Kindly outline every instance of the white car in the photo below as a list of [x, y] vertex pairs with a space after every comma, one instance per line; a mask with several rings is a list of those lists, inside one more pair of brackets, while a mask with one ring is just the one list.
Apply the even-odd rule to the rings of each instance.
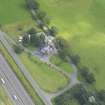
[[5, 84], [5, 80], [2, 78], [1, 77], [1, 81], [4, 85]]
[[16, 100], [18, 99], [16, 95], [13, 95], [13, 99]]

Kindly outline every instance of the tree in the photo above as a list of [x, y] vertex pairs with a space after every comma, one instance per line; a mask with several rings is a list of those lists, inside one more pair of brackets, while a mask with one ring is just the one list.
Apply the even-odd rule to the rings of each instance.
[[38, 47], [43, 44], [44, 44], [45, 38], [44, 34], [39, 34], [41, 33], [37, 34], [39, 33], [33, 28], [32, 28], [28, 30], [23, 37], [22, 42], [23, 46], [26, 46], [30, 45]]
[[50, 25], [50, 17], [49, 17], [46, 15], [43, 19], [44, 24], [46, 25]]
[[58, 53], [61, 59], [66, 60], [66, 58], [69, 54], [69, 45], [66, 40], [60, 37], [57, 37], [55, 40], [55, 45], [58, 51]]
[[86, 105], [88, 103], [88, 99], [90, 92], [87, 92], [87, 91], [83, 85], [82, 84], [78, 84], [76, 85], [71, 89], [72, 95], [73, 95], [75, 99], [77, 99], [80, 104], [81, 105]]
[[76, 67], [80, 62], [80, 57], [77, 55], [70, 55], [70, 58], [74, 65], [75, 63]]
[[39, 8], [39, 4], [34, 0], [26, 0], [27, 6], [29, 9], [33, 9], [34, 10]]
[[105, 103], [105, 90], [101, 90], [97, 92], [97, 95], [100, 101], [104, 101]]
[[39, 10], [37, 10], [36, 13], [39, 20], [43, 20], [46, 16], [46, 12]]
[[32, 46], [40, 47], [43, 43], [44, 45], [44, 42], [45, 38], [43, 34], [39, 35], [37, 33], [35, 34], [31, 34], [30, 38], [30, 42]]
[[38, 46], [39, 44], [39, 37], [35, 34], [31, 34], [30, 41], [31, 45], [34, 46]]
[[93, 74], [94, 73], [91, 73], [87, 67], [84, 67], [80, 68], [80, 74], [84, 79], [85, 81], [91, 84], [95, 82], [95, 78]]
[[26, 32], [25, 35], [23, 37], [22, 42], [23, 46], [25, 46], [29, 45], [30, 41], [29, 36]]
[[30, 34], [36, 34], [38, 32], [33, 28], [32, 28], [27, 31], [27, 35], [28, 34], [32, 35]]
[[58, 33], [58, 29], [54, 26], [52, 26], [49, 31], [50, 31], [50, 35], [54, 36], [55, 37]]
[[42, 33], [40, 36], [40, 44], [43, 45], [45, 44], [45, 37]]
[[42, 24], [44, 25], [42, 26], [46, 26], [50, 24], [50, 19], [47, 15], [46, 12], [42, 11], [38, 9], [36, 12], [37, 17], [37, 21], [40, 21], [37, 23]]
[[37, 27], [42, 29], [43, 31], [44, 24], [45, 23], [41, 20], [37, 20]]
[[20, 54], [24, 49], [18, 44], [13, 46], [15, 53]]

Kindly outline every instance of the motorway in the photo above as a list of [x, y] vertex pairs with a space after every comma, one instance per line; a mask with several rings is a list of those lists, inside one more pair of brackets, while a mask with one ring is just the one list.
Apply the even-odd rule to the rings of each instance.
[[2, 78], [5, 82], [6, 83], [2, 83], [3, 88], [4, 88], [12, 102], [13, 102], [13, 105], [35, 105], [32, 101], [31, 99], [25, 90], [16, 76], [11, 69], [6, 61], [0, 53], [0, 78]]
[[0, 31], [0, 40], [5, 47], [8, 51], [11, 56], [14, 60], [15, 62], [18, 66], [21, 71], [24, 75], [25, 77], [30, 83], [33, 88], [42, 100], [43, 101], [45, 105], [53, 105], [51, 101], [51, 99], [48, 94], [47, 94], [41, 89], [37, 83], [32, 77], [30, 73], [28, 72], [27, 68], [23, 65], [18, 56], [17, 56], [12, 48], [12, 47], [8, 42], [5, 36], [7, 36], [5, 33]]

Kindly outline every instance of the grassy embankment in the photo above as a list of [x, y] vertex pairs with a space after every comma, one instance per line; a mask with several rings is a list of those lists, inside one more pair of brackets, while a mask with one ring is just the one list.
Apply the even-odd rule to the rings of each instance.
[[14, 105], [12, 103], [5, 92], [5, 91], [2, 87], [0, 83], [0, 105], [8, 105], [6, 104], [10, 105]]

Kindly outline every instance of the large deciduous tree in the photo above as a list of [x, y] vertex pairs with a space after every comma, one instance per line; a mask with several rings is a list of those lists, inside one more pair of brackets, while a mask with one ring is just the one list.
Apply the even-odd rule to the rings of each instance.
[[84, 67], [80, 68], [80, 74], [84, 79], [86, 82], [91, 84], [95, 82], [95, 78], [93, 73], [91, 72], [90, 71], [87, 67]]
[[26, 0], [27, 6], [29, 9], [33, 9], [34, 10], [39, 8], [39, 3], [38, 5], [37, 1], [33, 0]]
[[68, 57], [69, 51], [69, 45], [66, 40], [60, 37], [57, 37], [55, 41], [55, 45], [58, 51], [58, 53], [61, 59], [62, 58], [64, 60], [66, 60], [67, 55]]

